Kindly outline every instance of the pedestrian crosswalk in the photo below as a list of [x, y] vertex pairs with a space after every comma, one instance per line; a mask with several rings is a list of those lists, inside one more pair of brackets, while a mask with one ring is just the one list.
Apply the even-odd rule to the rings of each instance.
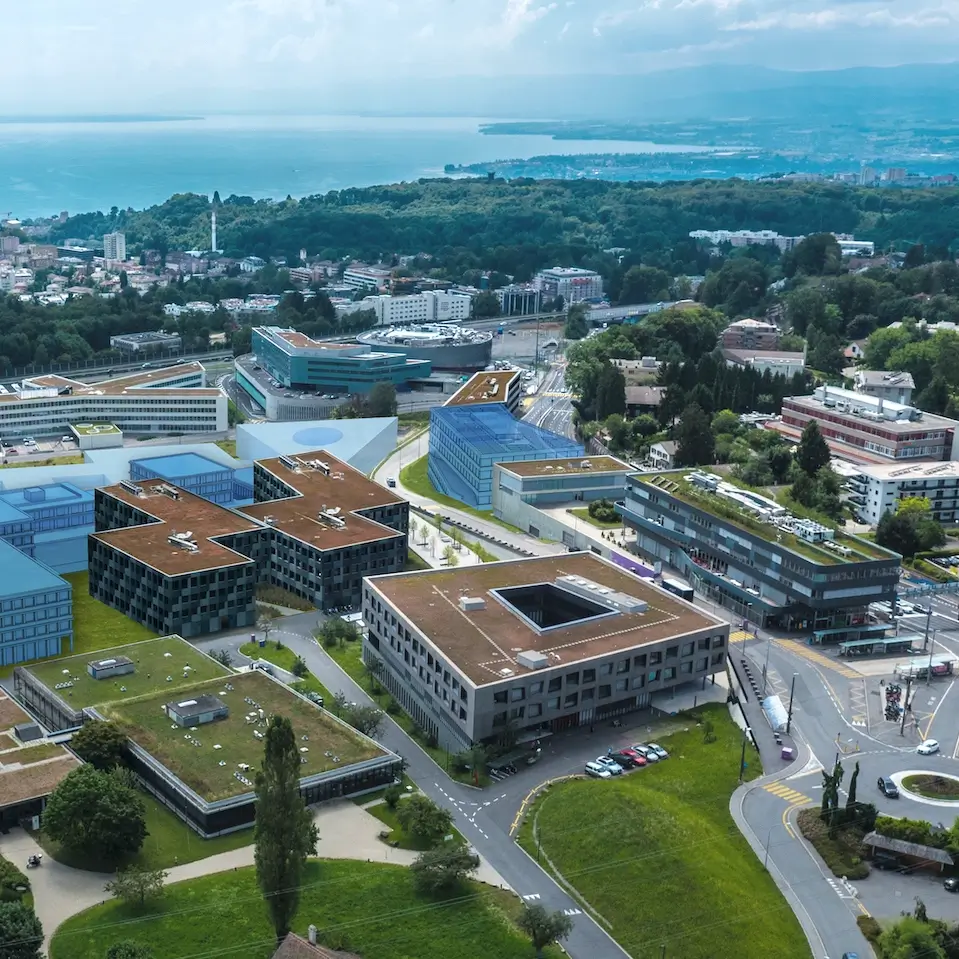
[[784, 800], [791, 805], [810, 804], [813, 802], [809, 797], [781, 783], [773, 783], [763, 786], [764, 790]]
[[778, 638], [773, 640], [781, 649], [799, 656], [814, 664], [831, 670], [848, 679], [861, 679], [861, 675], [849, 667], [800, 642]]

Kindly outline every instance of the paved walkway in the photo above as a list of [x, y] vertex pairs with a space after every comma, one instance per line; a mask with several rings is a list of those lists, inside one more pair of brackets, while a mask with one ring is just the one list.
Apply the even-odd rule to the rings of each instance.
[[[0, 854], [27, 872], [32, 887], [35, 910], [43, 926], [46, 949], [56, 928], [68, 918], [111, 897], [104, 890], [104, 885], [112, 875], [78, 870], [60, 863], [45, 854], [41, 868], [26, 871], [25, 864], [29, 855], [42, 853], [42, 849], [29, 834], [19, 828], [0, 836]], [[378, 838], [379, 832], [385, 828], [382, 823], [359, 806], [346, 800], [328, 803], [315, 808], [314, 813], [320, 836], [317, 853], [321, 858], [362, 860], [403, 865], [410, 865], [420, 853], [393, 848]], [[171, 868], [168, 871], [167, 884], [253, 865], [255, 848], [251, 845]], [[509, 888], [508, 884], [483, 858], [476, 876], [480, 881], [502, 888]]]

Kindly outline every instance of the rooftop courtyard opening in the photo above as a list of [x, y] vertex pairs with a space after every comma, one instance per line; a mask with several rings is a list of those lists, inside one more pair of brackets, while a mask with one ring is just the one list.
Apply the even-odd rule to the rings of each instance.
[[541, 583], [495, 589], [491, 591], [498, 600], [529, 623], [538, 633], [582, 623], [616, 613], [613, 609], [559, 587], [552, 583]]

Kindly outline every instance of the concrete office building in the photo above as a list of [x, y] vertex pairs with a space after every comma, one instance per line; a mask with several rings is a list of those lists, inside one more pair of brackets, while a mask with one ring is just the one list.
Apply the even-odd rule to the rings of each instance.
[[359, 289], [380, 290], [388, 288], [392, 271], [388, 269], [372, 267], [355, 266], [346, 269], [341, 282], [343, 286], [353, 290]]
[[679, 570], [702, 592], [759, 625], [811, 635], [816, 642], [864, 639], [876, 627], [869, 625], [867, 608], [871, 603], [892, 601], [897, 587], [901, 557], [872, 543], [791, 514], [777, 502], [737, 486], [718, 475], [694, 470], [630, 475], [624, 501], [617, 505], [627, 526], [635, 529], [640, 554]]
[[161, 634], [175, 633], [187, 637], [254, 625], [257, 619], [254, 592], [266, 547], [262, 524], [156, 479], [137, 484], [125, 483], [95, 491], [96, 531], [88, 540], [90, 595]]
[[[322, 343], [294, 330], [275, 327], [256, 327], [252, 335], [252, 350], [262, 368], [287, 389], [334, 394], [367, 394], [377, 383], [388, 382], [400, 389], [405, 388], [410, 380], [429, 376], [431, 369], [429, 360], [410, 359], [398, 353], [371, 350], [370, 346]], [[246, 389], [246, 379], [236, 381]]]
[[357, 335], [357, 341], [373, 349], [384, 350], [400, 354], [409, 359], [429, 360], [433, 371], [473, 372], [484, 369], [492, 363], [492, 336], [491, 332], [450, 325], [424, 324], [373, 330]]
[[768, 350], [723, 349], [723, 356], [728, 366], [733, 366], [745, 369], [751, 369], [760, 374], [768, 371], [770, 375], [791, 377], [804, 372], [806, 360], [804, 352], [791, 352]]
[[576, 554], [511, 561], [466, 568], [370, 577], [364, 581], [362, 613], [369, 630], [363, 645], [364, 659], [381, 662], [380, 680], [412, 718], [442, 745], [455, 752], [498, 735], [509, 725], [515, 729], [520, 743], [572, 727], [588, 725], [647, 707], [653, 694], [689, 683], [704, 685], [709, 676], [724, 669], [730, 625], [589, 553]]
[[511, 284], [494, 291], [500, 306], [500, 311], [503, 316], [526, 315], [532, 315], [540, 312], [542, 303], [542, 291], [534, 284]]
[[4, 540], [0, 540], [0, 667], [45, 657], [57, 656], [73, 649], [72, 586], [52, 570]]
[[522, 379], [518, 370], [509, 369], [480, 372], [471, 377], [444, 405], [449, 407], [486, 404], [491, 403], [502, 403], [511, 414], [517, 414], [523, 393]]
[[469, 318], [471, 310], [472, 294], [467, 291], [445, 290], [430, 290], [419, 293], [395, 296], [383, 294], [365, 298], [361, 303], [360, 308], [371, 309], [376, 313], [378, 326], [389, 326], [416, 323], [445, 323], [462, 321]]
[[126, 238], [124, 233], [118, 232], [114, 232], [105, 235], [103, 239], [104, 243], [104, 259], [108, 262], [121, 262], [126, 260]]
[[709, 231], [705, 230], [690, 231], [689, 236], [694, 239], [701, 240], [711, 245], [716, 246], [728, 243], [731, 247], [744, 247], [752, 245], [767, 245], [776, 246], [782, 253], [793, 249], [805, 236], [782, 236], [775, 231], [767, 230], [754, 231], [750, 230], [740, 230], [736, 231], [724, 230]]
[[409, 503], [321, 449], [306, 455], [258, 461], [254, 465], [254, 505], [241, 508], [239, 512], [258, 521], [268, 530], [269, 554], [264, 554], [260, 577], [323, 608], [358, 605], [362, 576], [401, 570], [406, 563]]
[[135, 483], [150, 479], [162, 479], [181, 489], [214, 503], [226, 505], [240, 498], [236, 494], [234, 479], [235, 470], [195, 453], [184, 453], [134, 460], [130, 464], [130, 480]]
[[856, 370], [854, 377], [854, 392], [907, 406], [911, 403], [912, 394], [915, 389], [915, 385], [912, 374], [907, 372], [892, 372], [865, 370]]
[[743, 319], [731, 323], [720, 335], [720, 345], [723, 349], [775, 351], [778, 347], [780, 338], [780, 331], [776, 324], [754, 319]]
[[928, 500], [934, 518], [944, 525], [955, 526], [959, 520], [959, 462], [935, 463], [853, 465], [834, 461], [833, 468], [845, 478], [849, 502], [861, 522], [877, 525], [885, 512], [895, 510], [900, 500], [909, 497], [921, 497]]
[[585, 301], [600, 301], [604, 293], [602, 277], [594, 271], [569, 267], [555, 267], [538, 272], [533, 281], [543, 299], [562, 297], [566, 306]]
[[133, 356], [151, 353], [172, 353], [182, 351], [182, 339], [180, 335], [161, 331], [148, 331], [111, 336], [110, 341], [111, 348]]
[[0, 387], [0, 438], [63, 435], [72, 423], [110, 422], [126, 433], [172, 433], [225, 432], [228, 428], [228, 399], [219, 389], [205, 387], [205, 370], [201, 364], [193, 362], [156, 370], [143, 370], [136, 373], [91, 384], [56, 375], [45, 375], [22, 380], [17, 388]]
[[572, 459], [548, 459], [532, 461], [518, 461], [494, 464], [493, 507], [495, 515], [505, 519], [512, 500], [538, 507], [574, 501], [589, 502], [604, 498], [614, 500], [621, 499], [625, 491], [626, 477], [633, 469], [626, 463], [609, 456], [585, 456]]
[[877, 463], [906, 460], [950, 461], [959, 459], [955, 420], [929, 413], [908, 405], [833, 387], [820, 386], [809, 396], [786, 397], [783, 401], [781, 419], [767, 423], [767, 428], [775, 429], [789, 438], [798, 439], [807, 423], [815, 419], [834, 456], [860, 463]]

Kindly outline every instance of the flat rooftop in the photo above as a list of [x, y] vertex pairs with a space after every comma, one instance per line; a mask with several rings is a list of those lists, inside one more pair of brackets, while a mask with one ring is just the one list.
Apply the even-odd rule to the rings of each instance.
[[471, 406], [466, 405], [435, 407], [431, 410], [431, 417], [441, 417], [448, 420], [452, 429], [463, 443], [474, 447], [481, 455], [536, 460], [549, 457], [551, 452], [560, 457], [576, 458], [583, 455], [583, 447], [574, 441], [514, 417], [502, 403]]
[[[739, 505], [736, 501], [707, 491], [687, 480], [685, 476], [695, 472], [705, 473], [709, 471], [692, 469], [654, 473], [633, 474], [631, 482], [648, 487], [655, 492], [666, 493], [778, 546], [823, 565], [836, 565], [868, 561], [899, 559], [898, 555], [867, 540], [850, 535], [835, 527], [832, 542], [850, 550], [849, 556], [844, 556], [817, 543], [807, 541], [769, 522], [762, 522], [755, 512]], [[755, 495], [757, 491], [736, 483], [728, 474], [717, 477], [721, 482]]]
[[[177, 576], [214, 568], [252, 563], [250, 558], [217, 542], [216, 538], [262, 529], [261, 524], [189, 492], [171, 486], [165, 479], [149, 479], [126, 485], [118, 484], [103, 488], [101, 492], [129, 504], [152, 518], [148, 524], [93, 533], [92, 537], [169, 576]], [[198, 547], [194, 550], [170, 543], [171, 535], [192, 533], [189, 538]]]
[[150, 470], [162, 477], [171, 480], [212, 473], [233, 473], [231, 468], [194, 452], [189, 452], [155, 457], [148, 457], [131, 461], [142, 467]]
[[71, 424], [69, 428], [79, 435], [99, 435], [120, 434], [121, 430], [114, 424], [110, 423], [85, 423], [83, 424]]
[[[512, 669], [516, 675], [534, 675], [536, 671], [520, 666], [515, 659], [519, 652], [529, 650], [550, 656], [550, 666], [564, 666], [702, 630], [729, 625], [587, 552], [518, 560], [461, 568], [398, 574], [368, 578], [366, 583], [402, 612], [440, 650], [478, 686], [504, 681], [503, 669]], [[577, 576], [648, 603], [644, 613], [619, 612], [538, 633], [529, 623], [499, 601], [491, 591], [537, 584], [552, 584], [562, 576]], [[478, 597], [485, 600], [485, 609], [465, 611], [460, 608], [460, 597]]]
[[[958, 425], [956, 420], [923, 411], [918, 419], [907, 418], [913, 408], [893, 401], [883, 401], [883, 419], [866, 418], [855, 410], [878, 411], [880, 401], [875, 397], [829, 386], [827, 397], [829, 406], [817, 395], [784, 397], [784, 411], [788, 410], [787, 404], [816, 417], [823, 415], [842, 418], [854, 425], [861, 425], [864, 431], [880, 430], [889, 433], [905, 434], [954, 429]], [[846, 404], [847, 409], [839, 409], [839, 402]]]
[[833, 464], [834, 469], [843, 476], [864, 475], [877, 479], [894, 479], [905, 483], [911, 480], [937, 479], [954, 479], [959, 477], [959, 462], [953, 461], [946, 462], [934, 461], [905, 464], [901, 461], [870, 465], [862, 464], [851, 465], [840, 461]]
[[[76, 710], [91, 706], [126, 701], [159, 691], [167, 702], [184, 687], [194, 685], [200, 681], [231, 675], [231, 671], [204, 654], [178, 636], [168, 636], [96, 652], [96, 656], [86, 653], [37, 663], [24, 667], [32, 675]], [[96, 680], [89, 675], [87, 668], [90, 661], [127, 657], [135, 663], [135, 671], [126, 675]], [[72, 684], [60, 689], [55, 687], [66, 683]]]
[[609, 456], [586, 456], [569, 459], [556, 459], [513, 461], [497, 465], [504, 470], [521, 477], [546, 476], [561, 474], [580, 474], [584, 475], [607, 472], [633, 472], [629, 464]]
[[47, 566], [22, 552], [6, 540], [0, 539], [0, 569], [3, 573], [0, 577], [0, 597], [13, 597], [28, 593], [69, 589], [68, 584]]
[[27, 513], [33, 510], [82, 503], [92, 503], [94, 499], [94, 492], [81, 489], [69, 483], [50, 483], [37, 486], [31, 486], [0, 491], [0, 502]]
[[474, 374], [444, 405], [448, 406], [494, 403], [506, 403], [510, 383], [520, 375], [518, 370], [496, 370], [482, 372]]
[[[256, 461], [256, 466], [268, 471], [290, 488], [290, 497], [255, 504], [239, 508], [238, 512], [249, 516], [319, 550], [334, 549], [404, 534], [359, 515], [358, 511], [403, 504], [404, 499], [376, 483], [354, 468], [323, 450], [314, 450], [289, 457], [284, 456]], [[320, 518], [321, 511], [339, 509], [338, 517], [346, 524], [341, 528]]]
[[[268, 718], [276, 713], [290, 718], [300, 753], [302, 778], [389, 754], [370, 739], [366, 739], [319, 707], [257, 670], [192, 686], [179, 692], [182, 698], [188, 692], [191, 699], [211, 694], [228, 706], [230, 715], [190, 731], [174, 723], [162, 708], [171, 701], [168, 691], [123, 703], [108, 704], [98, 708], [102, 716], [119, 724], [134, 743], [146, 750], [200, 796], [210, 802], [252, 792], [254, 776], [263, 759], [264, 741], [253, 732], [265, 733]], [[246, 784], [237, 778], [237, 773], [247, 779]], [[258, 718], [261, 709], [265, 719]]]

